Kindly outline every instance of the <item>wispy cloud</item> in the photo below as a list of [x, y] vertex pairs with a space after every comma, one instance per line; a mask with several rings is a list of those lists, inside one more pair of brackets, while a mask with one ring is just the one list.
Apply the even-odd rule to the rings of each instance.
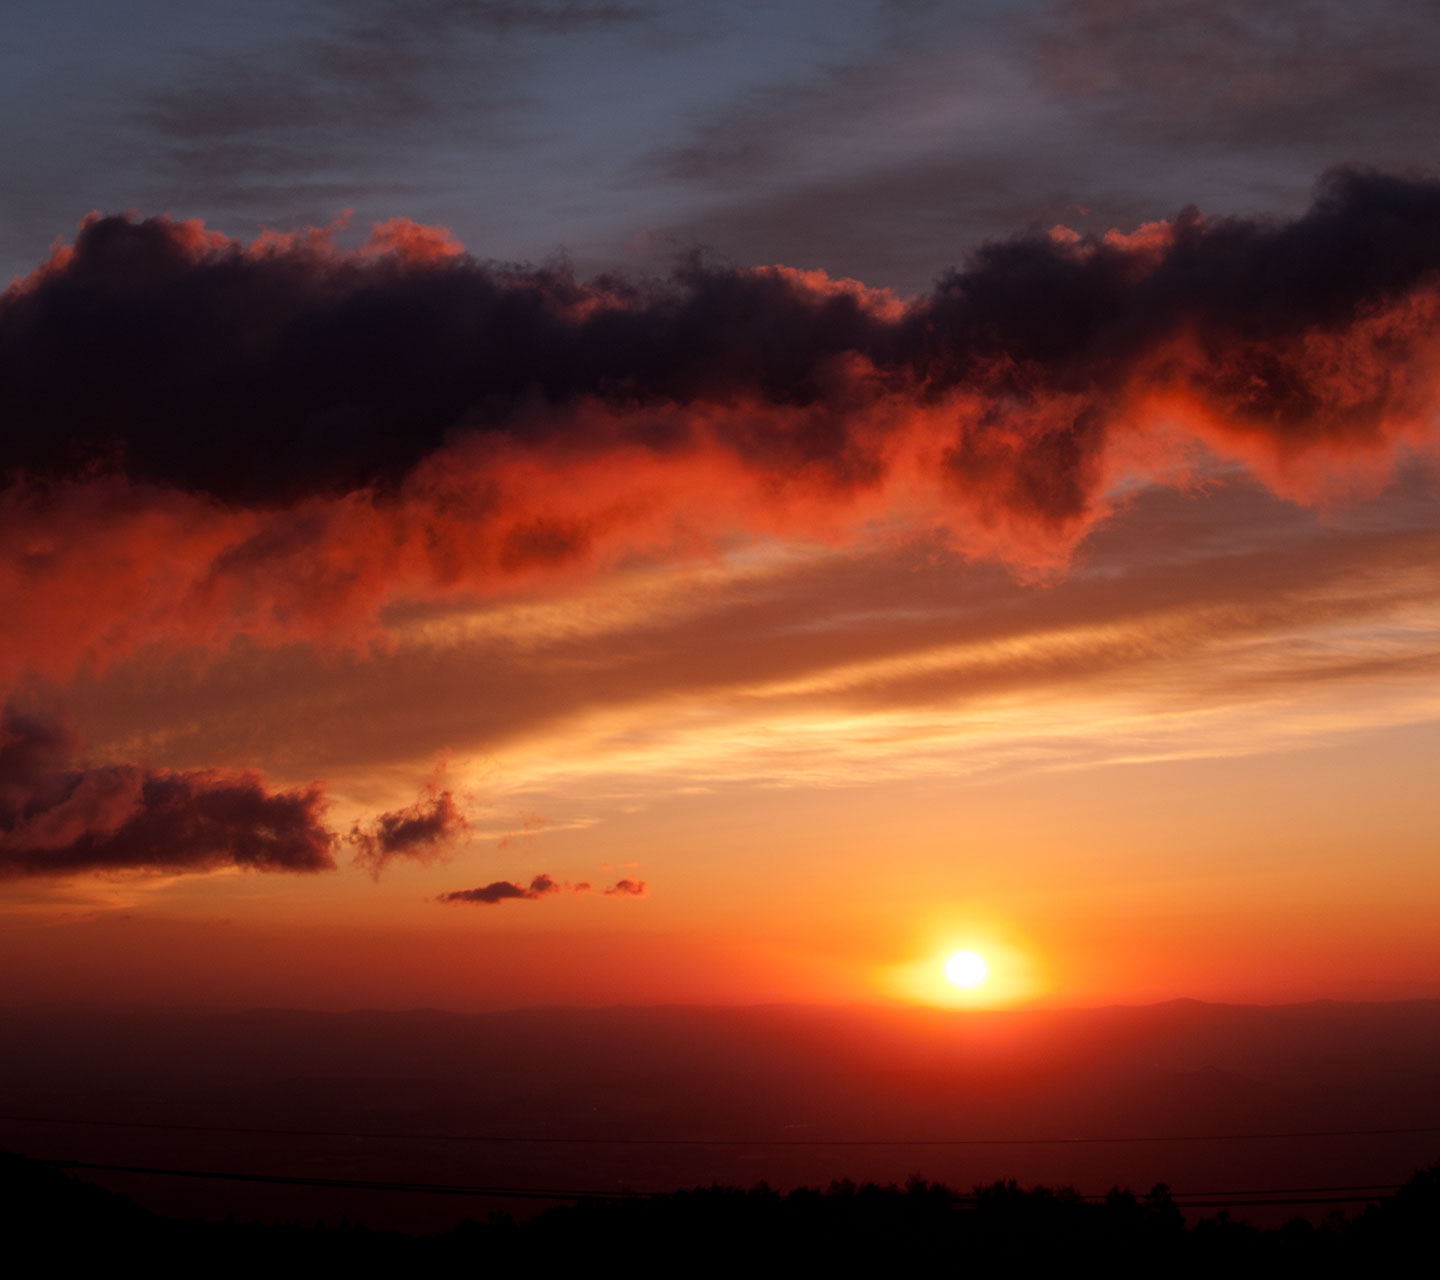
[[410, 173], [415, 184], [426, 183], [406, 154], [427, 131], [465, 121], [467, 133], [502, 137], [524, 129], [523, 110], [530, 96], [521, 69], [531, 42], [558, 40], [642, 24], [652, 16], [647, 6], [615, 3], [460, 3], [455, 0], [338, 0], [310, 9], [285, 32], [244, 52], [209, 52], [184, 59], [166, 87], [153, 89], [136, 108], [136, 121], [153, 139], [169, 194], [269, 209], [275, 205], [272, 189], [276, 176], [291, 175], [290, 212], [297, 197], [314, 202], [394, 184], [396, 175]]

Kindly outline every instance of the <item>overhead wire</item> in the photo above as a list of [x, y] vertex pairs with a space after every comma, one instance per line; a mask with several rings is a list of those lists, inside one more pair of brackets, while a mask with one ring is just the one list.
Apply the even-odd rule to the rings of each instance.
[[0, 1114], [0, 1121], [26, 1123], [294, 1137], [330, 1137], [352, 1139], [523, 1144], [777, 1148], [794, 1147], [962, 1147], [1133, 1144], [1155, 1144], [1189, 1142], [1221, 1142], [1414, 1135], [1440, 1133], [1440, 1125], [1338, 1129], [1176, 1134], [1172, 1135], [910, 1138], [770, 1138], [629, 1137], [588, 1135], [457, 1133], [369, 1130], [341, 1130], [100, 1119], [9, 1114]]
[[[148, 1166], [72, 1160], [43, 1160], [45, 1164], [58, 1169], [113, 1173], [150, 1175], [313, 1188], [452, 1196], [569, 1201], [606, 1201], [661, 1198], [670, 1193], [648, 1190], [625, 1189], [617, 1190], [518, 1187], [453, 1183], [427, 1183], [385, 1179], [355, 1179]], [[1169, 1192], [1171, 1200], [1181, 1208], [1288, 1206], [1358, 1203], [1382, 1198], [1383, 1193], [1398, 1191], [1404, 1183], [1343, 1186], [1183, 1192]], [[1105, 1201], [1111, 1193], [1078, 1193], [1078, 1199], [1093, 1202]], [[974, 1193], [954, 1195], [956, 1204], [976, 1204], [981, 1197]]]
[[[488, 1143], [769, 1148], [866, 1147], [974, 1147], [1234, 1141], [1410, 1135], [1440, 1133], [1440, 1126], [1406, 1126], [1360, 1129], [1297, 1130], [1205, 1134], [1062, 1137], [853, 1139], [629, 1137], [448, 1133], [376, 1130], [341, 1130], [63, 1117], [0, 1113], [0, 1122], [259, 1136]], [[426, 1183], [387, 1179], [352, 1179], [165, 1167], [72, 1160], [45, 1160], [52, 1168], [334, 1189], [436, 1195], [568, 1201], [649, 1198], [666, 1193], [651, 1191], [499, 1186], [452, 1183]], [[1186, 1208], [1285, 1206], [1357, 1203], [1399, 1190], [1401, 1183], [1170, 1192], [1172, 1200]], [[1102, 1201], [1109, 1193], [1086, 1193], [1080, 1199]], [[956, 1203], [974, 1203], [975, 1196], [958, 1195]]]

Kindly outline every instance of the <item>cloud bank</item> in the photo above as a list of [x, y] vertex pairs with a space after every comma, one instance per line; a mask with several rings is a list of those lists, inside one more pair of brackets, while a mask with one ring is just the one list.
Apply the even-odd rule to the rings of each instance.
[[1440, 182], [1345, 170], [1329, 175], [1300, 219], [1207, 219], [1193, 209], [1129, 235], [1030, 234], [986, 246], [914, 300], [783, 267], [739, 269], [690, 258], [664, 280], [574, 279], [566, 270], [480, 263], [443, 232], [396, 219], [352, 251], [322, 232], [239, 243], [190, 222], [99, 217], [0, 300], [0, 413], [11, 427], [0, 449], [0, 593], [15, 634], [0, 680], [28, 667], [60, 674], [157, 644], [219, 646], [244, 633], [262, 643], [374, 637], [387, 602], [477, 591], [638, 554], [691, 552], [733, 532], [845, 539], [896, 515], [945, 529], [961, 549], [1026, 565], [1056, 565], [1112, 507], [1117, 486], [1176, 479], [1201, 451], [1242, 462], [1281, 495], [1315, 502], [1377, 487], [1406, 449], [1434, 450], [1440, 393]]

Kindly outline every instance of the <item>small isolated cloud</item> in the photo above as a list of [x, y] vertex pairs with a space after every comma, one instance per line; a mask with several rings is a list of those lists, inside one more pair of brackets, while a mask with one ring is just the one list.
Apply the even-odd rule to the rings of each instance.
[[589, 881], [583, 881], [577, 883], [572, 886], [572, 892], [579, 894], [588, 893], [592, 887]]
[[625, 878], [603, 891], [608, 896], [629, 896], [642, 897], [647, 895], [647, 883], [643, 880]]
[[365, 867], [377, 878], [389, 862], [396, 857], [408, 857], [427, 864], [445, 855], [470, 831], [470, 825], [448, 790], [439, 790], [436, 781], [426, 785], [417, 801], [408, 807], [380, 814], [366, 827], [356, 822], [346, 840], [358, 850], [354, 862]]
[[78, 765], [79, 741], [71, 728], [59, 716], [23, 706], [12, 696], [0, 714], [0, 878], [129, 871], [195, 872], [235, 867], [267, 871], [313, 872], [333, 869], [335, 836], [322, 822], [326, 801], [320, 785], [274, 793], [257, 773], [243, 772], [153, 770], [138, 764]]
[[527, 888], [510, 881], [497, 881], [478, 888], [440, 894], [437, 900], [444, 903], [472, 903], [484, 905], [493, 905], [509, 900], [534, 900], [559, 891], [560, 887], [549, 875], [542, 873], [535, 876]]

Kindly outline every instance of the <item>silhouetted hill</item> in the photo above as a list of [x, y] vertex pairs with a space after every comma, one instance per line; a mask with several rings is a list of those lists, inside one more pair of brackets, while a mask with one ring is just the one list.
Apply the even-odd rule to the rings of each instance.
[[1102, 1268], [1105, 1275], [1393, 1274], [1393, 1269], [1432, 1256], [1440, 1221], [1440, 1165], [1416, 1176], [1396, 1194], [1349, 1217], [1334, 1214], [1319, 1227], [1297, 1220], [1267, 1231], [1213, 1215], [1189, 1226], [1163, 1186], [1142, 1197], [1118, 1190], [1093, 1203], [1064, 1188], [1023, 1189], [1013, 1182], [997, 1182], [964, 1196], [938, 1184], [913, 1179], [904, 1187], [837, 1183], [827, 1190], [711, 1187], [654, 1196], [581, 1201], [520, 1222], [501, 1214], [425, 1239], [344, 1226], [164, 1220], [31, 1161], [0, 1152], [0, 1218], [12, 1250], [54, 1266], [113, 1265], [118, 1259], [143, 1266], [147, 1275], [267, 1275], [452, 1273], [462, 1270], [563, 1274], [611, 1259], [629, 1275], [948, 1274], [960, 1269], [1030, 1273]]
[[153, 1218], [127, 1198], [66, 1175], [46, 1165], [0, 1149], [0, 1204], [6, 1223], [6, 1238], [13, 1243], [18, 1236], [46, 1242], [51, 1266], [62, 1261], [66, 1246], [75, 1244], [75, 1225], [83, 1223], [87, 1232], [110, 1238], [129, 1235], [150, 1228]]

